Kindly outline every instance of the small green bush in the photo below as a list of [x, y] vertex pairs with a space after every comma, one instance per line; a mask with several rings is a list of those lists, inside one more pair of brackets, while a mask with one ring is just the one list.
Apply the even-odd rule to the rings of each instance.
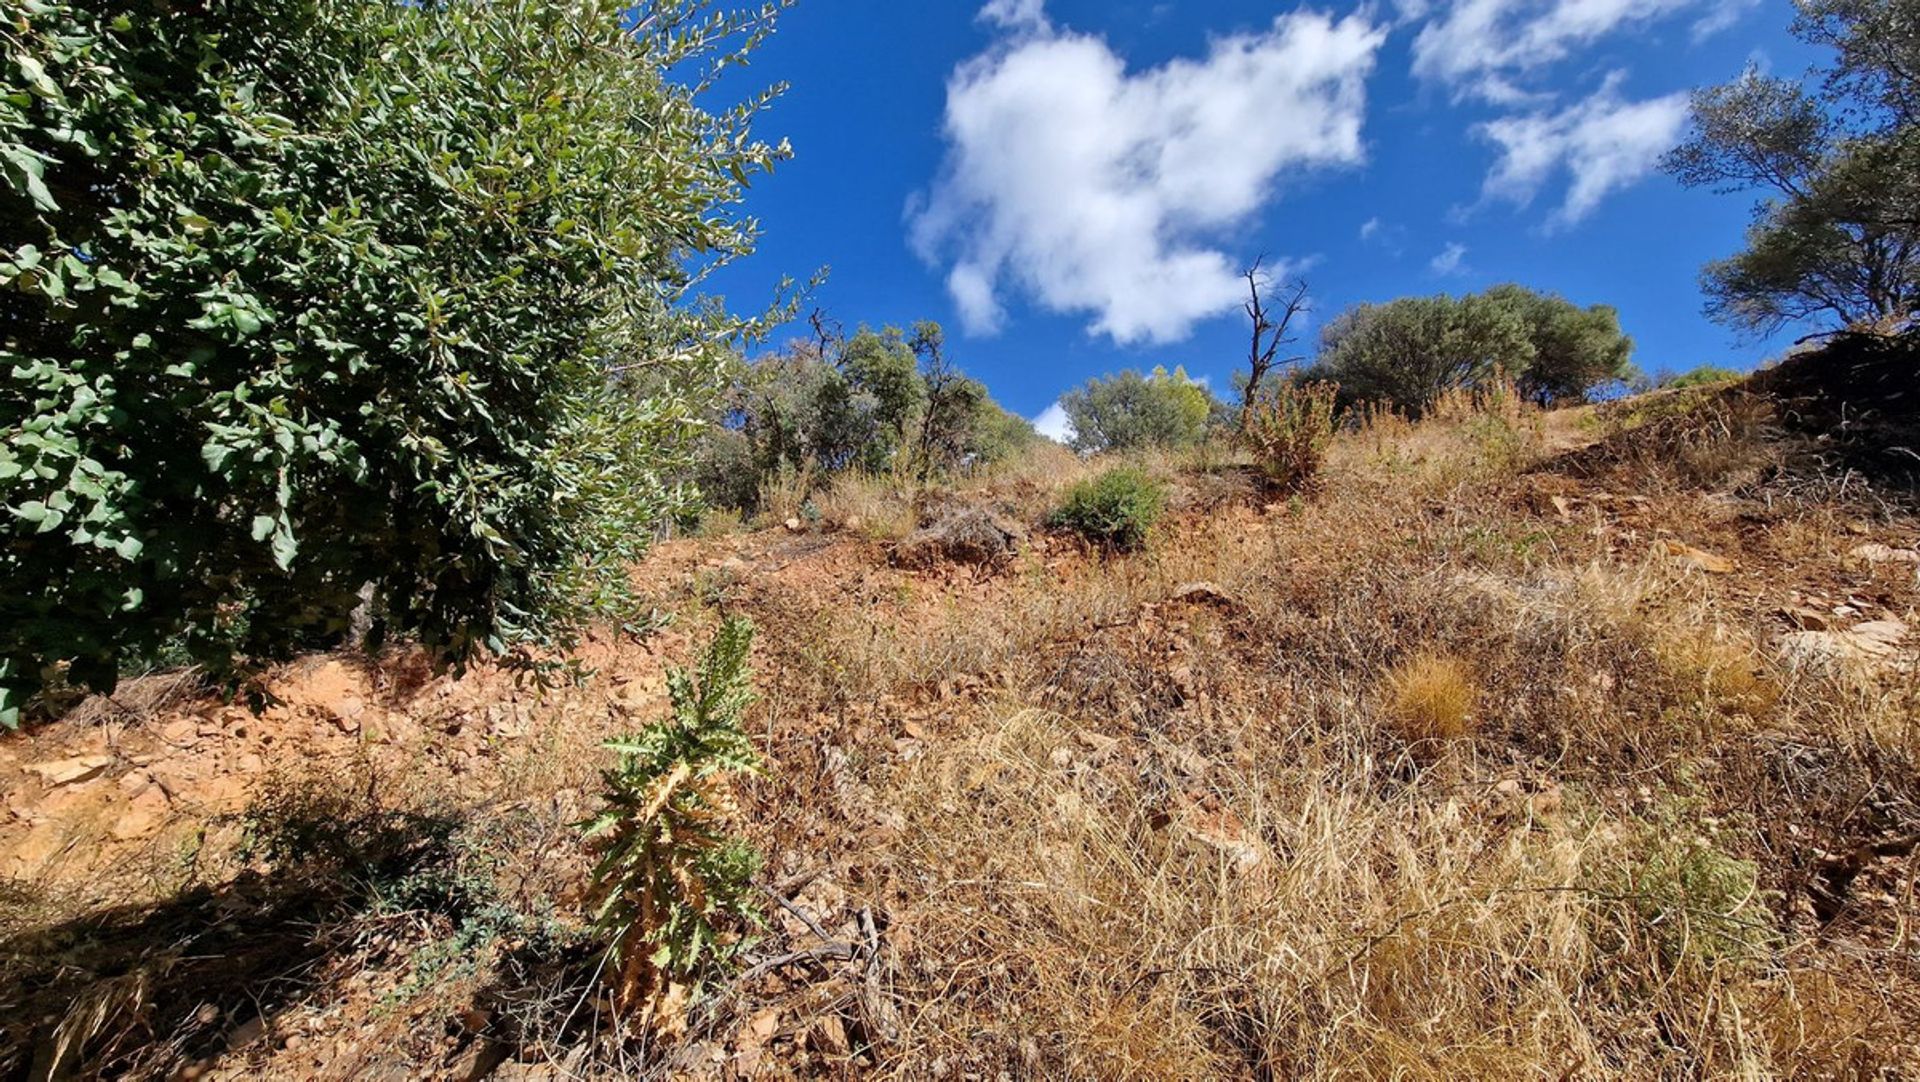
[[1049, 517], [1049, 526], [1074, 532], [1094, 543], [1119, 550], [1133, 550], [1145, 544], [1152, 528], [1163, 513], [1166, 500], [1166, 486], [1137, 467], [1117, 467], [1071, 487], [1061, 505]]
[[1778, 946], [1778, 934], [1769, 920], [1758, 865], [1727, 853], [1691, 828], [1690, 817], [1677, 810], [1659, 810], [1632, 860], [1611, 874], [1603, 893], [1627, 903], [1614, 913], [1613, 923], [1622, 948], [1637, 942], [1656, 949], [1670, 967], [1750, 962], [1762, 958]]
[[1687, 372], [1673, 376], [1663, 382], [1662, 386], [1669, 389], [1680, 389], [1729, 383], [1742, 379], [1743, 373], [1733, 369], [1708, 364], [1699, 366]]

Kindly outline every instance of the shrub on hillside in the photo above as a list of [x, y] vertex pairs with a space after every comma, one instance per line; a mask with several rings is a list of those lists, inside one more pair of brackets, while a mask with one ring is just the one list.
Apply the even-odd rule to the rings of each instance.
[[1152, 529], [1164, 511], [1166, 496], [1165, 486], [1137, 467], [1117, 467], [1070, 487], [1061, 505], [1049, 517], [1049, 525], [1071, 531], [1096, 544], [1119, 550], [1137, 549], [1146, 543]]
[[1308, 370], [1308, 378], [1338, 381], [1342, 390], [1342, 404], [1388, 402], [1416, 417], [1427, 414], [1444, 395], [1460, 389], [1474, 390], [1491, 381], [1512, 380], [1523, 395], [1543, 405], [1581, 401], [1594, 389], [1631, 376], [1632, 340], [1622, 334], [1615, 309], [1602, 304], [1582, 309], [1560, 297], [1502, 284], [1478, 294], [1399, 298], [1383, 304], [1360, 304], [1340, 314], [1324, 326], [1318, 358]]
[[1241, 420], [1241, 436], [1269, 484], [1282, 489], [1295, 490], [1311, 486], [1321, 467], [1335, 430], [1337, 385], [1325, 382], [1305, 383], [1286, 381], [1257, 395], [1245, 406]]
[[917, 323], [910, 335], [894, 327], [877, 332], [864, 328], [844, 340], [819, 320], [819, 338], [794, 342], [751, 362], [736, 364], [689, 473], [708, 506], [767, 512], [768, 483], [783, 477], [803, 477], [811, 487], [796, 498], [804, 500], [836, 477], [860, 475], [918, 482], [1012, 457], [1039, 440], [1030, 423], [1002, 408], [979, 381], [966, 376], [946, 357], [944, 333], [936, 322]]
[[1731, 383], [1743, 377], [1741, 372], [1733, 369], [1708, 364], [1699, 366], [1686, 372], [1671, 377], [1661, 382], [1660, 386], [1669, 389], [1680, 389]]
[[1073, 448], [1091, 453], [1191, 447], [1205, 439], [1209, 425], [1220, 412], [1216, 398], [1204, 386], [1188, 377], [1183, 369], [1156, 368], [1147, 376], [1132, 370], [1092, 380], [1062, 396], [1061, 404], [1074, 430]]
[[715, 116], [695, 103], [708, 84], [685, 71], [758, 36], [770, 14], [712, 19], [703, 0], [656, 3], [636, 26], [619, 0], [402, 5], [381, 0], [50, 0], [9, 7], [0, 77], [0, 288], [8, 298], [0, 338], [0, 532], [0, 722], [52, 681], [111, 691], [123, 664], [173, 641], [214, 670], [235, 670], [344, 640], [365, 597], [376, 628], [415, 634], [443, 661], [459, 662], [479, 649], [558, 641], [586, 613], [620, 605], [628, 563], [682, 497], [670, 471], [719, 379], [729, 341], [747, 326], [690, 296], [689, 253], [722, 263], [751, 249], [755, 226], [734, 210], [747, 178], [783, 155], [748, 135], [759, 101]]

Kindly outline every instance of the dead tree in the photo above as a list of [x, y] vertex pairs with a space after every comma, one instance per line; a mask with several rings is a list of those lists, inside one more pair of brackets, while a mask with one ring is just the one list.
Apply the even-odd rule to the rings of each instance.
[[1309, 307], [1307, 301], [1308, 287], [1305, 281], [1297, 278], [1291, 279], [1285, 284], [1277, 312], [1269, 305], [1273, 298], [1263, 297], [1263, 279], [1260, 273], [1262, 259], [1242, 273], [1249, 286], [1249, 299], [1244, 306], [1251, 324], [1248, 379], [1243, 392], [1243, 415], [1255, 400], [1262, 381], [1277, 363], [1291, 363], [1302, 358], [1290, 357], [1283, 361], [1278, 360], [1280, 348], [1296, 341], [1290, 334], [1291, 323]]

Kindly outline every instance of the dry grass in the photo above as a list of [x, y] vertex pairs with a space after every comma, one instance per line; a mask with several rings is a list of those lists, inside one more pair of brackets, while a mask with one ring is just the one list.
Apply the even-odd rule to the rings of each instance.
[[999, 1063], [1046, 1077], [1640, 1077], [1807, 1073], [1876, 1060], [1894, 1034], [1871, 987], [1823, 985], [1824, 1009], [1843, 1008], [1857, 1029], [1840, 1041], [1812, 1039], [1800, 1023], [1767, 1033], [1783, 1006], [1764, 973], [1762, 937], [1745, 938], [1756, 907], [1666, 870], [1657, 841], [1586, 822], [1497, 812], [1482, 798], [1377, 791], [1364, 743], [1241, 734], [1253, 761], [1189, 777], [1148, 750], [1132, 760], [1059, 716], [1027, 710], [1005, 714], [972, 741], [952, 745], [911, 772], [901, 788], [918, 897], [906, 994], [913, 1001], [910, 1061], [978, 1072]]
[[1457, 659], [1422, 653], [1397, 666], [1386, 678], [1387, 716], [1395, 732], [1410, 746], [1443, 745], [1471, 736], [1475, 727], [1475, 709], [1481, 692], [1469, 669]]
[[851, 472], [837, 476], [817, 498], [816, 503], [822, 521], [835, 528], [847, 530], [880, 541], [896, 541], [907, 536], [917, 525], [913, 509], [914, 498], [918, 490], [910, 481], [892, 476]]
[[[1859, 599], [1866, 616], [1913, 620], [1920, 584], [1845, 561], [1859, 523], [1897, 540], [1917, 527], [1906, 512], [1811, 483], [1748, 494], [1749, 464], [1768, 456], [1766, 425], [1680, 411], [1644, 421], [1652, 453], [1619, 429], [1595, 452], [1571, 451], [1584, 421], [1499, 394], [1444, 403], [1426, 422], [1376, 415], [1335, 439], [1318, 493], [1272, 505], [1222, 482], [1242, 466], [1208, 453], [1145, 460], [1176, 489], [1168, 527], [1146, 552], [1102, 557], [1044, 538], [1001, 574], [890, 568], [865, 538], [793, 537], [782, 529], [673, 544], [640, 569], [641, 581], [682, 623], [656, 644], [605, 648], [603, 679], [532, 698], [492, 692], [517, 736], [455, 777], [429, 751], [403, 764], [379, 747], [349, 780], [419, 813], [454, 806], [500, 878], [509, 912], [575, 900], [585, 874], [564, 830], [601, 765], [597, 741], [648, 716], [658, 695], [657, 667], [723, 610], [760, 623], [762, 704], [747, 721], [771, 768], [743, 792], [744, 826], [769, 857], [768, 878], [829, 935], [879, 944], [849, 964], [788, 964], [719, 990], [677, 1049], [611, 1044], [562, 993], [575, 986], [527, 961], [524, 932], [472, 952], [484, 965], [422, 977], [418, 959], [451, 937], [437, 915], [352, 923], [363, 937], [285, 1017], [334, 1018], [353, 978], [383, 989], [400, 1011], [348, 1010], [315, 1032], [360, 1049], [360, 1066], [423, 1075], [444, 1067], [444, 1034], [476, 995], [513, 1004], [515, 1056], [571, 1060], [571, 1076], [995, 1078], [1893, 1078], [1919, 1071], [1920, 971], [1912, 956], [1920, 801], [1920, 679], [1911, 658], [1822, 666], [1778, 650], [1788, 591]], [[954, 484], [954, 495], [1039, 520], [1065, 486], [1109, 464], [1045, 448]], [[810, 496], [823, 522], [888, 540], [910, 522], [917, 491], [886, 478], [845, 478]], [[1671, 536], [1731, 558], [1738, 570], [1717, 575], [1660, 554], [1653, 540]], [[226, 1061], [267, 1075], [306, 1069], [282, 1049]], [[818, 942], [778, 910], [766, 954]], [[1715, 451], [1678, 457], [1689, 415]]]
[[777, 526], [792, 520], [805, 521], [817, 517], [814, 498], [823, 482], [822, 473], [810, 457], [797, 468], [784, 466], [763, 478], [759, 489], [757, 521], [764, 526]]

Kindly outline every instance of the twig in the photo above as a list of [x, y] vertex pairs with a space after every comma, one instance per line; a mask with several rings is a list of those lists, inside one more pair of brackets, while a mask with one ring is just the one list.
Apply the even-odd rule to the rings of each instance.
[[861, 990], [862, 1007], [874, 1035], [887, 1042], [899, 1040], [899, 1029], [896, 1012], [892, 1008], [882, 987], [877, 966], [881, 959], [879, 935], [870, 908], [862, 907], [859, 912], [859, 922], [867, 938], [867, 955]]
[[741, 974], [739, 981], [743, 982], [785, 966], [801, 963], [832, 961], [851, 961], [860, 957], [863, 949], [860, 945], [845, 941], [829, 943], [768, 958], [756, 963]]
[[791, 897], [824, 874], [828, 868], [823, 865], [815, 868], [797, 873], [772, 885], [771, 889], [782, 895]]
[[757, 884], [757, 888], [773, 900], [782, 908], [804, 923], [821, 941], [826, 942], [830, 940], [828, 933], [808, 914], [795, 904], [765, 885]]

